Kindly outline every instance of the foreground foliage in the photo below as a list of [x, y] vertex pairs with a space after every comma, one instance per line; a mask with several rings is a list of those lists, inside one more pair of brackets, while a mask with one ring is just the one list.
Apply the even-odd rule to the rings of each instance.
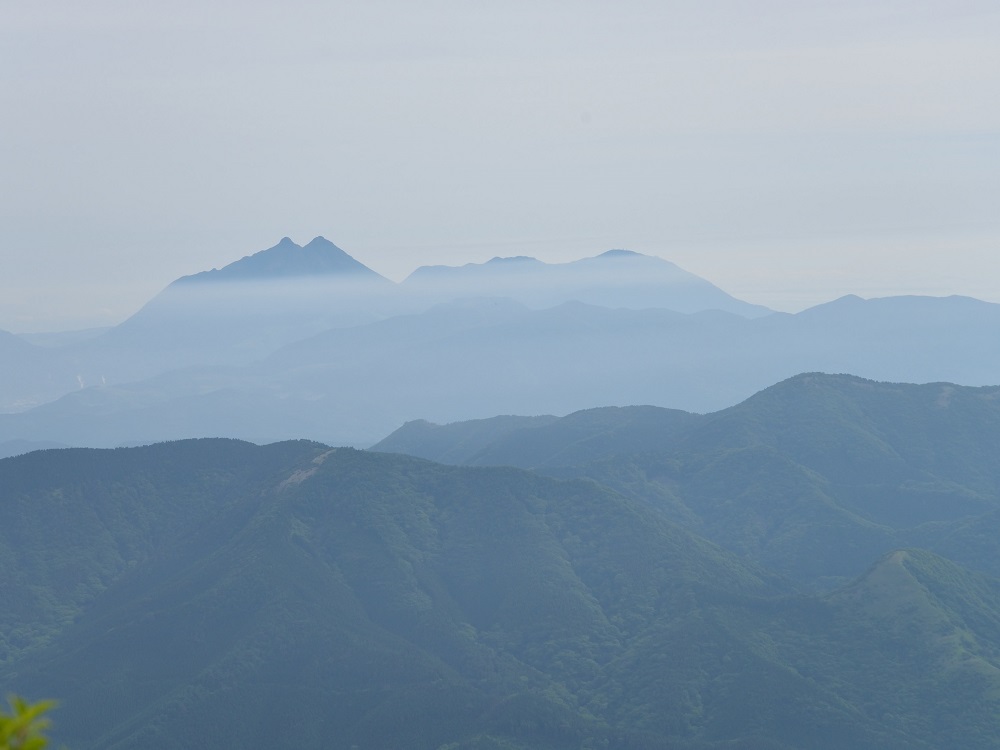
[[0, 710], [0, 750], [40, 750], [48, 745], [45, 735], [45, 731], [49, 725], [49, 720], [43, 715], [52, 708], [54, 703], [50, 702], [28, 703], [18, 696], [9, 697], [10, 713]]

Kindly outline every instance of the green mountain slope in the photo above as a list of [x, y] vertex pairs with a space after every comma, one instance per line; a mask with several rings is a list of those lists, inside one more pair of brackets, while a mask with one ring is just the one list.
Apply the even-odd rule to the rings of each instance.
[[[959, 526], [996, 510], [1000, 485], [1000, 409], [996, 388], [963, 388], [946, 384], [915, 385], [876, 383], [853, 377], [808, 374], [780, 383], [733, 408], [708, 416], [663, 451], [626, 459], [645, 479], [648, 498], [668, 490], [698, 523], [692, 527], [723, 545], [804, 581], [857, 575], [881, 554], [893, 548], [917, 543], [935, 549]], [[959, 561], [983, 569], [983, 559], [954, 550]], [[587, 472], [617, 486], [606, 471]]]
[[[556, 482], [513, 470], [448, 469], [421, 461], [342, 450], [322, 452], [307, 442], [263, 448], [227, 441], [201, 441], [119, 451], [73, 451], [30, 454], [37, 467], [8, 465], [23, 503], [7, 512], [43, 521], [65, 505], [66, 528], [94, 514], [93, 528], [82, 527], [78, 549], [65, 550], [65, 534], [28, 536], [38, 560], [67, 555], [66, 566], [100, 578], [93, 590], [74, 598], [64, 593], [66, 569], [54, 572], [16, 548], [9, 565], [22, 585], [43, 600], [63, 595], [75, 614], [71, 622], [57, 617], [6, 668], [3, 681], [31, 694], [53, 695], [61, 700], [60, 735], [75, 747], [162, 747], [209, 743], [227, 746], [268, 743], [283, 747], [391, 746], [430, 747], [488, 732], [522, 738], [539, 747], [578, 746], [583, 737], [617, 732], [589, 707], [602, 666], [642, 630], [648, 617], [681, 617], [696, 589], [737, 597], [773, 594], [775, 585], [658, 517], [593, 484]], [[105, 498], [115, 486], [133, 488], [130, 506], [147, 514], [134, 522], [120, 521]], [[144, 519], [162, 514], [162, 538], [130, 548], [114, 539], [142, 538]], [[218, 473], [206, 477], [202, 467], [215, 455]], [[158, 453], [160, 480], [145, 459]], [[37, 469], [48, 459], [60, 465], [56, 472]], [[41, 604], [16, 613], [30, 621]], [[94, 538], [95, 560], [82, 550]]]
[[[553, 416], [520, 417], [514, 416], [498, 416], [492, 418], [440, 425], [421, 420], [408, 422], [371, 449], [381, 452], [405, 454], [427, 459], [440, 463], [458, 465], [476, 465], [482, 451], [508, 436], [535, 435], [535, 429], [560, 420]], [[514, 461], [492, 461], [485, 465], [521, 465]]]
[[276, 444], [259, 450], [238, 441], [215, 440], [182, 442], [127, 450], [100, 451], [81, 449], [40, 451], [0, 461], [0, 602], [0, 660], [11, 660], [27, 649], [43, 644], [84, 611], [88, 604], [123, 577], [179, 543], [258, 486], [279, 466], [317, 454], [321, 446], [305, 442]]
[[[657, 510], [587, 481], [556, 481], [511, 468], [446, 467], [417, 459], [295, 442], [264, 447], [210, 439], [111, 451], [48, 451], [0, 462], [4, 519], [5, 635], [39, 617], [45, 624], [2, 660], [0, 682], [21, 694], [58, 697], [57, 738], [74, 748], [150, 749], [189, 746], [309, 748], [726, 748], [979, 748], [1000, 737], [996, 711], [997, 584], [922, 552], [900, 553], [910, 576], [884, 576], [880, 567], [852, 586], [823, 599], [794, 593], [778, 579], [682, 529]], [[963, 680], [964, 709], [954, 707], [952, 678]]]
[[[880, 721], [887, 727], [904, 727], [936, 746], [947, 747], [959, 733], [965, 736], [956, 747], [985, 749], [995, 745], [997, 739], [981, 729], [991, 724], [1000, 711], [1000, 640], [1000, 581], [973, 574], [933, 554], [918, 550], [897, 550], [884, 557], [866, 576], [827, 598], [832, 611], [827, 630], [829, 661], [817, 675], [837, 675], [846, 682], [866, 681], [866, 693], [851, 687], [847, 692], [858, 704], [879, 705]], [[918, 716], [909, 716], [906, 706], [917, 703], [936, 707]], [[848, 641], [856, 645], [846, 653], [837, 644]]]
[[700, 420], [701, 416], [682, 411], [649, 406], [605, 407], [575, 412], [563, 418], [547, 417], [500, 417], [441, 425], [418, 421], [408, 423], [372, 447], [375, 451], [413, 455], [444, 463], [466, 465], [508, 465], [530, 468], [577, 465], [614, 455], [642, 453], [667, 444]]
[[[465, 460], [472, 464], [515, 464], [562, 477], [586, 476], [666, 512], [670, 517], [732, 551], [809, 584], [827, 588], [862, 573], [876, 558], [893, 548], [918, 545], [936, 550], [979, 570], [1000, 574], [995, 542], [1000, 492], [1000, 388], [966, 388], [943, 383], [923, 385], [879, 383], [850, 376], [810, 373], [786, 380], [734, 407], [705, 416], [648, 407], [598, 409], [576, 413], [539, 427], [525, 427], [499, 437]], [[466, 422], [437, 428], [435, 450], [443, 457], [441, 434], [460, 442]], [[405, 445], [393, 434], [375, 446], [381, 450], [407, 450], [420, 443], [412, 430]]]

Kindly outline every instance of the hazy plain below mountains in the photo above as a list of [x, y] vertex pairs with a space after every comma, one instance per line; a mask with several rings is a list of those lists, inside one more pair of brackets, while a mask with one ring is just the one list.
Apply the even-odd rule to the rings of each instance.
[[727, 407], [782, 379], [807, 371], [846, 372], [880, 380], [984, 385], [995, 382], [1000, 371], [1000, 306], [966, 298], [901, 297], [869, 300], [849, 296], [790, 316], [745, 303], [666, 261], [620, 250], [572, 263], [549, 265], [530, 258], [509, 258], [459, 267], [423, 267], [399, 285], [383, 278], [320, 237], [302, 247], [287, 239], [221, 269], [178, 279], [126, 322], [98, 335], [64, 338], [0, 335], [0, 408], [0, 442], [9, 454], [33, 445], [113, 446], [189, 437], [228, 436], [263, 442], [297, 437], [364, 447], [406, 422], [417, 418], [446, 422], [511, 414], [564, 414], [597, 405], [651, 404], [705, 413]]
[[0, 601], [0, 684], [31, 696], [59, 698], [55, 740], [77, 750], [154, 750], [177, 747], [462, 750], [653, 750], [987, 750], [1000, 744], [1000, 466], [1000, 390], [942, 385], [898, 385], [817, 373], [786, 380], [729, 409], [706, 416], [650, 407], [600, 408], [557, 418], [503, 418], [443, 426], [411, 423], [378, 446], [474, 466], [448, 466], [414, 457], [294, 441], [262, 446], [231, 440], [190, 440], [138, 448], [41, 451], [0, 461]]

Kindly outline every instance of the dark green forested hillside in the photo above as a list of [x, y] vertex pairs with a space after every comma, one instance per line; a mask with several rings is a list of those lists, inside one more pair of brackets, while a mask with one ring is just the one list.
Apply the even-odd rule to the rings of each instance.
[[[281, 747], [432, 747], [489, 733], [521, 739], [535, 746], [575, 746], [585, 737], [603, 736], [627, 747], [634, 729], [613, 726], [586, 705], [601, 701], [600, 668], [636, 636], [650, 616], [681, 617], [696, 589], [733, 597], [774, 595], [776, 583], [650, 513], [593, 484], [554, 482], [516, 470], [452, 470], [426, 462], [299, 443], [260, 448], [230, 441], [199, 441], [117, 451], [69, 451], [34, 454], [8, 465], [12, 501], [4, 508], [39, 531], [24, 538], [14, 523], [2, 527], [13, 570], [36, 600], [11, 617], [31, 622], [48, 601], [56, 605], [46, 630], [25, 634], [3, 677], [20, 691], [60, 698], [60, 735], [76, 747], [169, 747], [207, 742], [234, 747], [267, 741]], [[44, 519], [62, 515], [48, 541]], [[78, 576], [96, 582], [78, 595]], [[95, 554], [84, 553], [89, 538]]]
[[594, 408], [574, 413], [562, 418], [548, 416], [531, 418], [503, 416], [438, 426], [423, 420], [408, 423], [371, 448], [377, 451], [412, 455], [447, 464], [488, 466], [509, 465], [530, 468], [576, 465], [605, 457], [644, 452], [671, 445], [674, 438], [700, 422], [702, 416], [681, 411], [648, 406]]
[[657, 507], [584, 480], [559, 481], [512, 468], [450, 468], [418, 459], [296, 442], [260, 447], [234, 441], [200, 440], [133, 449], [46, 451], [0, 462], [0, 547], [2, 551], [5, 651], [0, 662], [0, 684], [30, 697], [57, 698], [56, 737], [76, 750], [187, 747], [364, 748], [763, 748], [988, 748], [1000, 741], [1000, 584], [919, 549], [890, 553], [854, 582], [824, 597], [805, 594], [783, 579], [683, 529]]
[[[460, 465], [475, 465], [482, 451], [495, 445], [511, 434], [521, 437], [527, 435], [535, 436], [540, 428], [550, 424], [563, 421], [553, 416], [520, 417], [514, 416], [498, 416], [487, 419], [475, 420], [439, 426], [422, 419], [408, 423], [392, 434], [392, 445], [382, 452], [401, 453], [429, 459], [440, 463]], [[485, 465], [521, 465], [514, 461], [487, 461]]]
[[[1000, 576], [1000, 556], [995, 543], [1000, 494], [1000, 388], [970, 388], [941, 383], [922, 385], [880, 383], [849, 376], [811, 373], [784, 381], [727, 410], [701, 416], [644, 406], [640, 423], [636, 408], [591, 410], [574, 414], [539, 428], [521, 428], [480, 447], [470, 462], [529, 466], [559, 477], [586, 476], [657, 507], [682, 524], [747, 559], [754, 560], [809, 585], [827, 589], [863, 572], [878, 556], [898, 547], [919, 546], [940, 552], [978, 570]], [[435, 446], [443, 453], [443, 434], [460, 441], [466, 428], [462, 423], [438, 428]], [[405, 450], [394, 434], [375, 447], [380, 450]], [[407, 440], [415, 444], [418, 425], [410, 425]]]
[[0, 461], [0, 602], [0, 660], [14, 660], [24, 649], [38, 646], [73, 620], [111, 584], [185, 540], [227, 508], [259, 490], [259, 484], [290, 461], [301, 460], [327, 448], [308, 442], [282, 443], [249, 452], [245, 443], [219, 440], [182, 442], [166, 446], [100, 451], [85, 449], [40, 451]]

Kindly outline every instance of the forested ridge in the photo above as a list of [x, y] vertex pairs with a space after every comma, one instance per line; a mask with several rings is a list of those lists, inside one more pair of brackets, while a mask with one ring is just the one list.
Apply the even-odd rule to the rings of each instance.
[[[634, 408], [487, 426], [410, 426], [407, 440], [437, 429], [435, 448], [480, 463], [531, 447], [536, 471], [509, 466], [448, 466], [419, 458], [294, 441], [263, 446], [232, 440], [192, 440], [128, 449], [42, 451], [0, 461], [0, 618], [0, 684], [30, 699], [56, 698], [53, 737], [72, 748], [262, 747], [538, 748], [989, 748], [1000, 739], [1000, 584], [995, 566], [999, 426], [990, 389], [880, 384], [853, 378], [813, 375], [787, 381], [732, 409], [709, 416]], [[461, 449], [462, 434], [474, 434], [475, 449]]]

